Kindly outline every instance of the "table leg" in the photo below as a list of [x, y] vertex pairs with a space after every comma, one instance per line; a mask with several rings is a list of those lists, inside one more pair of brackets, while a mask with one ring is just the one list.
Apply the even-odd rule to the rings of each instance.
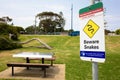
[[44, 64], [44, 58], [42, 58], [42, 64]]
[[[30, 63], [30, 61], [28, 57], [26, 59], [26, 63]], [[29, 70], [29, 67], [27, 67], [27, 70]]]
[[14, 66], [12, 66], [12, 76], [14, 76]]
[[[44, 64], [44, 58], [42, 58], [42, 64]], [[44, 68], [41, 69], [44, 70]]]

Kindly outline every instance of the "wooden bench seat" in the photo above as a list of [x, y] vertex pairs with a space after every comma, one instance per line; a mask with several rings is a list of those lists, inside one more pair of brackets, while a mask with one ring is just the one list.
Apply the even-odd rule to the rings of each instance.
[[46, 77], [46, 68], [48, 68], [52, 65], [46, 64], [42, 64], [30, 63], [7, 63], [8, 68], [9, 67], [12, 67], [12, 76], [14, 76], [14, 67], [29, 67], [42, 68], [42, 69], [44, 72], [44, 77]]

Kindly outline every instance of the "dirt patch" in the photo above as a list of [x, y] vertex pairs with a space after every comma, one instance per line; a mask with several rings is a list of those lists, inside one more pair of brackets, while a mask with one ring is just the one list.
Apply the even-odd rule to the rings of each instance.
[[44, 73], [43, 72], [40, 68], [30, 68], [30, 70], [26, 70], [26, 68], [16, 67], [15, 67], [14, 71], [15, 75], [13, 76], [11, 76], [11, 70], [13, 69], [9, 68], [4, 71], [0, 72], [0, 78], [9, 79], [21, 79], [25, 80], [23, 79], [28, 80], [65, 80], [65, 64], [54, 64], [54, 66], [50, 66], [52, 67], [48, 68], [46, 74], [47, 72], [47, 74], [46, 78], [43, 77]]

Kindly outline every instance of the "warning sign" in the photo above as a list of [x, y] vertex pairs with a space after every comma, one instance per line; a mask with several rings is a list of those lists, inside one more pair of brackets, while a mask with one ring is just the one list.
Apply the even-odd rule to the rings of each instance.
[[91, 20], [90, 19], [84, 28], [83, 31], [87, 34], [89, 38], [92, 38], [98, 30], [99, 28], [99, 26], [93, 21]]
[[93, 5], [80, 9], [79, 13], [80, 21], [80, 57], [82, 60], [96, 62], [101, 62], [101, 63], [105, 62], [105, 42], [104, 27], [104, 11], [102, 2], [98, 2], [100, 3], [97, 3]]

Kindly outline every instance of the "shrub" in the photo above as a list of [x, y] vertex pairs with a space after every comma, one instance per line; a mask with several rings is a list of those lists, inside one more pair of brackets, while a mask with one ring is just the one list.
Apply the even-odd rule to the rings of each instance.
[[12, 34], [11, 39], [14, 40], [18, 40], [18, 37], [19, 33], [17, 32], [17, 28], [11, 25], [6, 24], [2, 23], [0, 23], [0, 35], [5, 35], [9, 36], [9, 34]]
[[0, 50], [8, 50], [12, 49], [21, 48], [23, 46], [21, 44], [13, 42], [13, 41], [6, 37], [0, 37]]
[[120, 29], [118, 29], [114, 32], [118, 35], [120, 35]]

